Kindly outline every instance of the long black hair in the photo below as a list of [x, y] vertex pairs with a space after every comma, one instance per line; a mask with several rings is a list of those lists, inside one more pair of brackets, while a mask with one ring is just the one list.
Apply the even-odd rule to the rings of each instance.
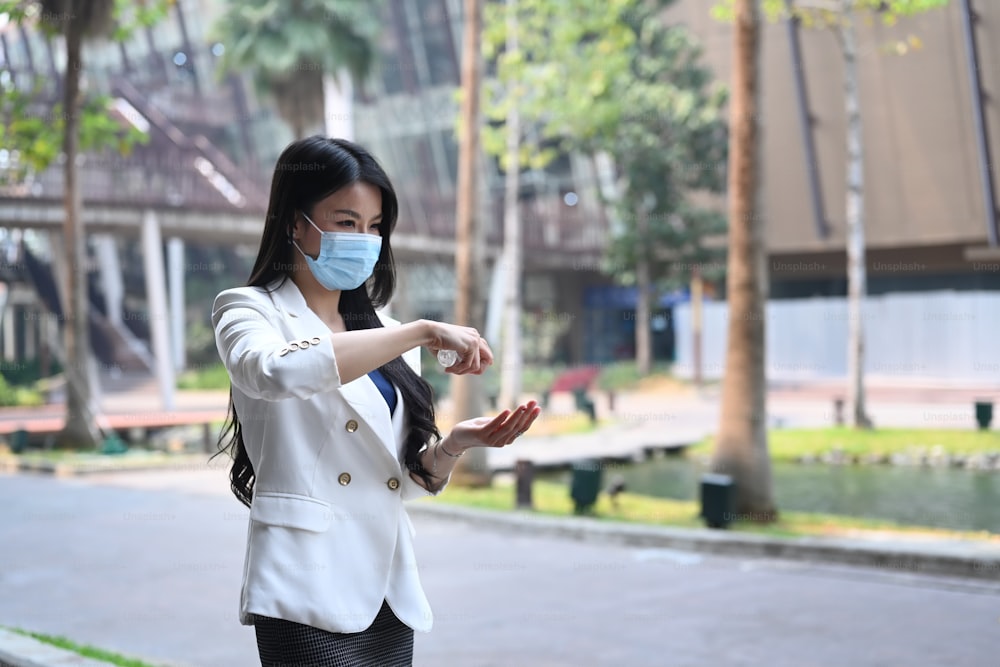
[[[275, 167], [265, 225], [258, 254], [247, 285], [266, 288], [277, 281], [279, 286], [289, 279], [288, 271], [295, 261], [291, 239], [297, 211], [303, 211], [312, 217], [315, 204], [352, 183], [361, 182], [377, 187], [382, 196], [381, 251], [371, 278], [359, 288], [341, 292], [338, 309], [348, 330], [370, 329], [383, 326], [375, 311], [387, 304], [394, 291], [396, 276], [390, 240], [398, 215], [397, 197], [388, 176], [372, 155], [362, 147], [349, 141], [317, 135], [293, 142], [282, 152]], [[409, 427], [405, 439], [405, 467], [419, 475], [430, 488], [433, 479], [419, 461], [419, 452], [425, 445], [439, 440], [441, 436], [436, 426], [431, 386], [414, 372], [400, 356], [378, 368], [383, 375], [401, 391]], [[234, 459], [230, 474], [231, 488], [237, 499], [249, 507], [252, 502], [255, 474], [244, 445], [241, 423], [237, 414], [230, 389], [229, 408], [226, 421], [218, 442], [219, 454], [226, 452]]]

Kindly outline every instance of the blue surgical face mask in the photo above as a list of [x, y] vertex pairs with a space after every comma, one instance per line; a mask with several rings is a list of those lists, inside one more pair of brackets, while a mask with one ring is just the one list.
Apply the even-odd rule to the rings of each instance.
[[329, 290], [352, 290], [361, 286], [371, 275], [381, 251], [382, 238], [371, 234], [351, 232], [327, 232], [320, 229], [306, 214], [302, 213], [303, 217], [321, 233], [320, 250], [317, 259], [310, 258], [293, 240], [295, 246], [304, 257], [310, 270], [319, 283]]

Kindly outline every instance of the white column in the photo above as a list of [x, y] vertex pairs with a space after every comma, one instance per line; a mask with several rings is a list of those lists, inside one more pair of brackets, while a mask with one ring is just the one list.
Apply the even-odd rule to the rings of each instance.
[[485, 322], [484, 336], [493, 349], [499, 349], [502, 326], [502, 317], [505, 294], [505, 285], [507, 268], [501, 254], [493, 263], [490, 279]]
[[3, 312], [3, 359], [6, 361], [14, 361], [16, 353], [15, 327], [16, 307], [13, 303], [8, 303]]
[[174, 375], [170, 355], [166, 279], [160, 226], [156, 215], [148, 209], [144, 214], [142, 222], [142, 242], [145, 284], [156, 376], [160, 388], [163, 410], [174, 410]]
[[324, 112], [325, 116], [324, 128], [327, 136], [351, 140], [354, 139], [353, 83], [350, 75], [345, 68], [341, 68], [336, 75], [323, 75]]
[[167, 241], [167, 259], [170, 303], [169, 312], [171, 352], [173, 368], [176, 373], [183, 371], [186, 363], [185, 354], [185, 327], [186, 323], [185, 312], [185, 254], [184, 241], [179, 238], [172, 238]]
[[98, 235], [93, 238], [97, 256], [99, 273], [108, 319], [116, 327], [122, 324], [122, 311], [124, 292], [123, 280], [116, 239], [110, 235]]

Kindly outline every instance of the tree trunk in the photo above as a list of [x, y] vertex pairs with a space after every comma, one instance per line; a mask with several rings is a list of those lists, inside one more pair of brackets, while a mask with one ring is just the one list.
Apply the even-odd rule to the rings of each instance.
[[[457, 290], [455, 306], [455, 322], [460, 325], [473, 326], [481, 330], [483, 325], [480, 277], [477, 268], [482, 265], [479, 259], [480, 232], [477, 217], [477, 190], [480, 143], [480, 115], [482, 0], [465, 0], [461, 89], [460, 133], [456, 212], [456, 272]], [[482, 394], [481, 377], [474, 375], [452, 376], [451, 393], [455, 422], [479, 416], [482, 412]], [[486, 449], [472, 447], [458, 462], [452, 476], [452, 484], [470, 486], [484, 486], [490, 483]]]
[[89, 369], [89, 354], [86, 246], [81, 214], [82, 204], [78, 178], [77, 160], [79, 140], [79, 88], [82, 63], [82, 29], [79, 21], [70, 20], [65, 22], [67, 59], [64, 88], [63, 108], [65, 119], [63, 143], [65, 192], [64, 197], [64, 233], [67, 263], [64, 288], [67, 297], [64, 330], [66, 354], [66, 422], [56, 441], [57, 447], [76, 449], [96, 448], [100, 439], [95, 423], [94, 408], [91, 403], [93, 391]]
[[696, 388], [701, 390], [703, 382], [702, 353], [703, 331], [703, 282], [699, 266], [695, 265], [692, 269], [690, 281], [691, 329], [692, 341], [692, 379]]
[[312, 134], [325, 132], [326, 113], [325, 108], [326, 92], [324, 86], [324, 73], [314, 67], [314, 63], [300, 62], [294, 72], [286, 76], [279, 76], [269, 79], [268, 85], [280, 116], [290, 127], [296, 140], [304, 138]]
[[645, 240], [649, 238], [649, 224], [648, 213], [642, 212], [637, 219], [637, 257], [636, 270], [637, 298], [635, 314], [635, 348], [637, 371], [639, 375], [643, 377], [650, 374], [652, 363], [651, 327], [651, 285], [649, 259], [644, 244]]
[[757, 0], [736, 0], [735, 12], [728, 185], [729, 199], [729, 243], [727, 273], [728, 323], [725, 373], [723, 383], [721, 412], [712, 465], [713, 470], [734, 477], [738, 518], [763, 522], [774, 521], [777, 515], [773, 499], [766, 427], [765, 329], [766, 285], [765, 240], [762, 218], [757, 212], [760, 182], [759, 139], [759, 42], [760, 18]]
[[851, 0], [842, 0], [841, 38], [844, 56], [847, 139], [847, 188], [846, 211], [848, 294], [848, 403], [851, 425], [856, 428], [871, 428], [871, 423], [867, 414], [864, 387], [864, 346], [863, 303], [866, 292], [865, 239], [864, 229], [862, 124], [858, 80], [856, 38]]
[[[522, 365], [521, 334], [521, 320], [522, 306], [520, 286], [522, 270], [521, 243], [521, 227], [519, 205], [520, 139], [520, 120], [518, 106], [517, 82], [512, 82], [508, 95], [513, 100], [506, 119], [508, 161], [505, 176], [504, 225], [504, 239], [503, 256], [505, 285], [504, 292], [504, 320], [501, 362], [501, 386], [499, 408], [514, 409], [521, 395]], [[507, 0], [507, 53], [513, 53], [518, 50], [517, 29], [517, 0]]]

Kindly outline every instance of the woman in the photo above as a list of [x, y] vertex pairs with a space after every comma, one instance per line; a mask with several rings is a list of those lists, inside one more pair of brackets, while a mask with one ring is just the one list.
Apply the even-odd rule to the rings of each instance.
[[390, 241], [397, 217], [397, 197], [386, 174], [370, 154], [352, 142], [316, 136], [289, 144], [276, 164], [262, 243], [247, 286], [223, 291], [215, 300], [212, 315], [218, 349], [231, 379], [230, 418], [219, 445], [232, 455], [231, 485], [236, 497], [251, 508], [240, 608], [241, 623], [255, 626], [262, 665], [408, 665], [412, 661], [413, 630], [430, 631], [433, 619], [414, 564], [413, 529], [401, 501], [441, 492], [456, 462], [468, 448], [507, 446], [532, 425], [540, 410], [533, 401], [496, 416], [462, 421], [443, 440], [436, 426], [430, 386], [418, 376], [420, 347], [455, 351], [460, 359], [445, 372], [481, 374], [494, 361], [491, 349], [475, 329], [424, 320], [402, 324], [376, 312], [392, 295], [396, 277]]

